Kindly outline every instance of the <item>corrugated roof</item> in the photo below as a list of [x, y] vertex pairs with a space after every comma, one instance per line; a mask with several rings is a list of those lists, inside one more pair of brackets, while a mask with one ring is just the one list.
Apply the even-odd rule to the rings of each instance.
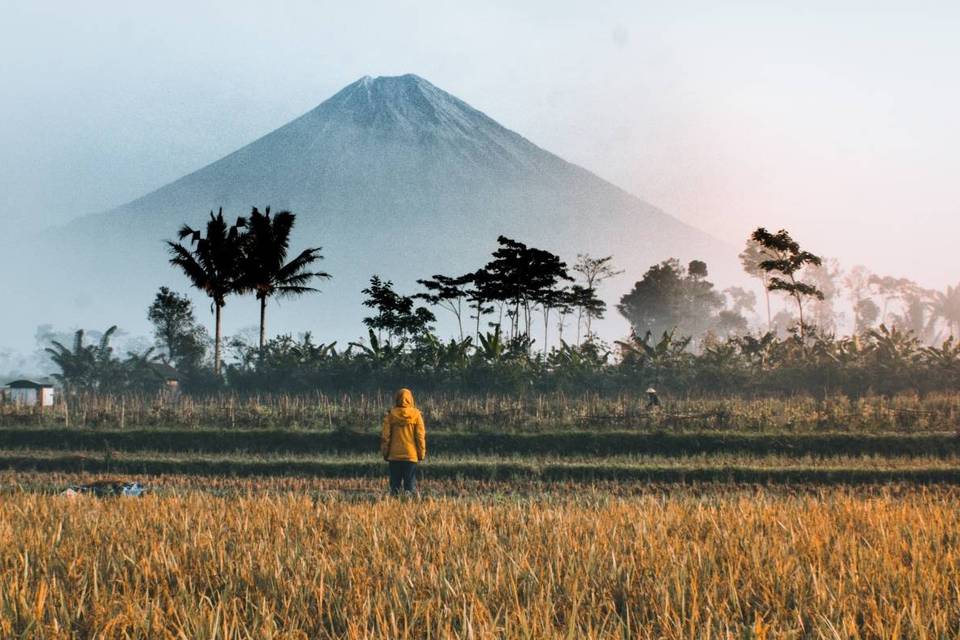
[[7, 388], [32, 388], [36, 389], [44, 387], [50, 387], [54, 386], [52, 381], [44, 380], [37, 381], [25, 379], [19, 379], [6, 383]]

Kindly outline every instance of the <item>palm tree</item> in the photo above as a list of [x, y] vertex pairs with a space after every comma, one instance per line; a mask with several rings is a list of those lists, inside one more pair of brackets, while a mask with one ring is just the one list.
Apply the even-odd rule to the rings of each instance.
[[215, 332], [214, 371], [219, 376], [221, 368], [221, 345], [222, 339], [221, 322], [222, 310], [228, 295], [238, 292], [240, 287], [239, 279], [243, 251], [241, 229], [246, 226], [246, 220], [240, 217], [232, 227], [225, 221], [221, 208], [216, 216], [211, 212], [206, 225], [206, 235], [184, 224], [178, 234], [179, 241], [190, 238], [190, 248], [178, 243], [167, 241], [171, 257], [169, 262], [182, 270], [194, 286], [210, 297], [215, 311]]
[[275, 296], [297, 296], [318, 290], [307, 286], [313, 278], [330, 279], [330, 274], [320, 271], [307, 271], [308, 266], [323, 259], [319, 248], [307, 248], [290, 261], [286, 263], [291, 231], [294, 226], [296, 215], [288, 211], [281, 211], [272, 216], [268, 207], [262, 213], [254, 206], [248, 221], [247, 231], [244, 237], [244, 254], [240, 287], [245, 291], [253, 291], [260, 303], [260, 325], [259, 348], [263, 350], [266, 340], [266, 309], [268, 298]]
[[61, 374], [54, 374], [54, 378], [69, 389], [91, 389], [100, 386], [109, 376], [113, 363], [110, 341], [117, 328], [116, 324], [106, 330], [97, 344], [84, 344], [85, 333], [83, 329], [76, 330], [72, 349], [68, 348], [58, 341], [51, 341], [52, 346], [45, 349], [51, 359], [61, 370]]
[[956, 287], [948, 286], [944, 292], [934, 292], [931, 306], [932, 316], [941, 318], [947, 326], [951, 334], [955, 337], [960, 338], [960, 283]]

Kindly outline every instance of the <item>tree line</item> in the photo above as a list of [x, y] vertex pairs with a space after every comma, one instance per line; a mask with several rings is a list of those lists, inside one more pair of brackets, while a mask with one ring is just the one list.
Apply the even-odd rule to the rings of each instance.
[[[212, 390], [227, 385], [238, 390], [339, 390], [408, 384], [440, 388], [507, 390], [563, 388], [575, 384], [595, 390], [629, 388], [655, 383], [691, 392], [732, 389], [757, 392], [838, 388], [857, 393], [932, 376], [948, 380], [957, 366], [957, 349], [950, 337], [933, 347], [935, 317], [950, 331], [960, 327], [960, 288], [925, 293], [907, 280], [878, 277], [858, 267], [841, 279], [851, 290], [856, 328], [848, 337], [837, 337], [832, 306], [838, 295], [840, 275], [832, 263], [802, 248], [784, 229], [774, 233], [759, 227], [748, 239], [740, 259], [746, 273], [761, 280], [766, 300], [766, 330], [751, 329], [751, 316], [756, 310], [756, 295], [739, 287], [716, 290], [704, 262], [669, 259], [650, 267], [619, 300], [615, 310], [631, 325], [630, 336], [608, 345], [592, 329], [608, 310], [598, 291], [609, 279], [621, 274], [611, 258], [580, 254], [572, 267], [553, 253], [501, 235], [487, 263], [464, 274], [435, 274], [417, 281], [422, 291], [409, 296], [398, 292], [390, 280], [374, 274], [363, 292], [368, 340], [345, 345], [315, 342], [311, 335], [266, 337], [266, 312], [269, 298], [317, 293], [314, 283], [332, 276], [312, 268], [323, 257], [315, 247], [287, 259], [296, 214], [254, 210], [230, 225], [221, 212], [211, 214], [203, 231], [183, 225], [176, 241], [167, 241], [171, 264], [183, 272], [194, 287], [209, 297], [215, 318], [213, 339], [197, 320], [190, 299], [163, 286], [148, 310], [156, 348], [119, 361], [110, 348], [111, 329], [97, 345], [86, 345], [80, 331], [71, 350], [58, 342], [49, 349], [65, 385], [81, 388], [146, 388], [157, 382], [149, 363], [170, 363], [187, 379], [186, 388]], [[237, 337], [223, 341], [221, 314], [229, 296], [253, 294], [260, 302], [260, 334], [255, 346]], [[457, 334], [444, 340], [437, 335], [435, 310], [451, 314]], [[796, 310], [771, 314], [770, 295], [779, 293]], [[223, 349], [233, 356], [224, 368]]]

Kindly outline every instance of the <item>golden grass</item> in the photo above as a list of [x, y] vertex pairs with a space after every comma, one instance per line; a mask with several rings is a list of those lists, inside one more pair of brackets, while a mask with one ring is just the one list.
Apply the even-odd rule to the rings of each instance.
[[917, 490], [898, 495], [866, 495], [840, 489], [802, 496], [748, 490], [613, 497], [593, 491], [554, 496], [548, 500], [444, 498], [410, 501], [383, 499], [347, 500], [335, 495], [314, 499], [293, 492], [218, 496], [192, 491], [172, 496], [99, 500], [14, 492], [0, 500], [0, 637], [51, 638], [515, 638], [954, 637], [960, 625], [960, 515], [954, 492]]

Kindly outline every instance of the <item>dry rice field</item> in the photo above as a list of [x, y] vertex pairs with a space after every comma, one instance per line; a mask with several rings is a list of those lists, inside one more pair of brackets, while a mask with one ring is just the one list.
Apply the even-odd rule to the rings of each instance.
[[895, 487], [801, 490], [725, 486], [640, 487], [633, 491], [596, 485], [528, 486], [526, 491], [503, 491], [483, 482], [443, 482], [423, 499], [390, 499], [380, 480], [219, 479], [213, 489], [201, 478], [168, 478], [145, 498], [68, 498], [26, 487], [31, 481], [76, 482], [77, 476], [38, 474], [16, 488], [3, 476], [7, 490], [0, 498], [0, 637], [5, 638], [668, 638], [956, 638], [960, 627], [960, 511], [956, 489]]

